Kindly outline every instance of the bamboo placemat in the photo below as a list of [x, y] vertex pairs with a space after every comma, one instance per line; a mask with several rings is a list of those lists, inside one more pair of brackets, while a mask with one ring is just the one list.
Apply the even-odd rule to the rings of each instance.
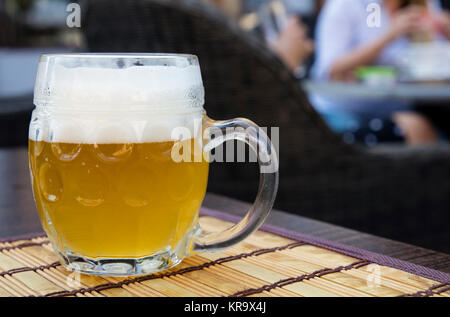
[[[133, 278], [102, 277], [82, 275], [67, 271], [60, 265], [46, 236], [42, 234], [14, 239], [5, 239], [0, 241], [0, 296], [74, 296], [83, 297], [104, 296], [108, 297], [139, 296], [156, 296], [211, 297], [230, 296], [273, 297], [331, 296], [360, 297], [398, 296], [450, 297], [450, 275], [373, 253], [269, 226], [263, 226], [261, 230], [254, 233], [243, 242], [225, 251], [216, 253], [205, 253], [185, 259], [181, 264], [174, 268], [160, 273]], [[238, 220], [231, 216], [203, 208], [202, 212], [201, 225], [206, 231], [218, 231], [230, 226], [229, 220]]]

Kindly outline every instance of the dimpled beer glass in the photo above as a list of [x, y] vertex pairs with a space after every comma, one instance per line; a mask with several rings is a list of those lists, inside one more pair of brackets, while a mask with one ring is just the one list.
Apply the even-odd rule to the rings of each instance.
[[[259, 227], [269, 213], [274, 201], [278, 184], [277, 157], [270, 141], [256, 125], [245, 119], [214, 121], [207, 117], [204, 108], [204, 92], [198, 59], [192, 55], [158, 54], [56, 54], [40, 56], [34, 94], [35, 109], [32, 115], [29, 136], [29, 160], [34, 196], [40, 220], [60, 261], [67, 269], [89, 274], [116, 276], [140, 275], [164, 270], [180, 263], [184, 257], [205, 251], [217, 251], [238, 243]], [[260, 164], [260, 185], [255, 203], [240, 223], [219, 233], [207, 233], [202, 231], [198, 223], [199, 211], [206, 191], [211, 150], [226, 141], [235, 139], [247, 142], [256, 153]], [[211, 131], [223, 132], [211, 137]], [[240, 128], [228, 134], [229, 128]]]

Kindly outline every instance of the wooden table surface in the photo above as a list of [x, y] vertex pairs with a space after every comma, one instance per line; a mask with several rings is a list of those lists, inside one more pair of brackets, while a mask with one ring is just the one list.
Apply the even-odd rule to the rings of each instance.
[[[265, 222], [294, 231], [308, 234], [379, 253], [435, 269], [446, 272], [450, 272], [450, 255], [367, 234], [299, 216], [276, 210], [273, 210]], [[27, 156], [27, 150], [23, 147], [13, 149], [0, 149], [0, 238], [42, 231], [35, 208], [30, 185]], [[209, 193], [204, 199], [204, 206], [214, 209], [242, 216], [247, 210], [250, 204]]]

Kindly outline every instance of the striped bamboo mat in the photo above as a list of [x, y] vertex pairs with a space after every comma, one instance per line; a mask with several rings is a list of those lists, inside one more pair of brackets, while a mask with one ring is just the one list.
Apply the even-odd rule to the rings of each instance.
[[[165, 272], [134, 278], [103, 277], [82, 275], [67, 271], [58, 263], [48, 239], [43, 235], [24, 240], [5, 241], [0, 243], [0, 296], [76, 296], [83, 297], [104, 296], [108, 297], [139, 296], [172, 296], [195, 297], [246, 296], [263, 297], [340, 296], [350, 297], [403, 296], [419, 296], [450, 297], [450, 284], [446, 282], [439, 282], [398, 269], [373, 263], [303, 242], [290, 239], [264, 231], [257, 231], [243, 242], [233, 248], [217, 253], [207, 253], [187, 258], [178, 266]], [[231, 223], [211, 216], [201, 217], [201, 226], [208, 231], [217, 231], [228, 227]]]

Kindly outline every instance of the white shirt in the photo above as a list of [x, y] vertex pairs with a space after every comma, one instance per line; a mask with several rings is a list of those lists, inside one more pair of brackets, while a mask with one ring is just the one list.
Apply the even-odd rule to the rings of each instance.
[[[329, 72], [334, 62], [359, 47], [367, 45], [375, 41], [387, 32], [391, 25], [391, 19], [383, 4], [383, 0], [327, 0], [321, 13], [318, 22], [316, 34], [316, 59], [312, 71], [312, 79], [317, 80], [329, 80]], [[332, 109], [338, 109], [356, 112], [391, 112], [395, 110], [409, 108], [409, 104], [405, 102], [386, 103], [380, 104], [374, 101], [358, 100], [346, 100], [335, 98], [331, 98], [315, 94], [310, 96], [313, 104], [320, 111], [328, 111]], [[380, 65], [395, 66], [397, 57], [408, 44], [408, 39], [404, 36], [393, 41], [385, 48], [372, 65]], [[367, 20], [372, 11], [366, 9], [371, 4], [377, 4], [381, 8], [378, 26], [370, 25]], [[440, 10], [439, 0], [428, 0], [431, 12]]]

